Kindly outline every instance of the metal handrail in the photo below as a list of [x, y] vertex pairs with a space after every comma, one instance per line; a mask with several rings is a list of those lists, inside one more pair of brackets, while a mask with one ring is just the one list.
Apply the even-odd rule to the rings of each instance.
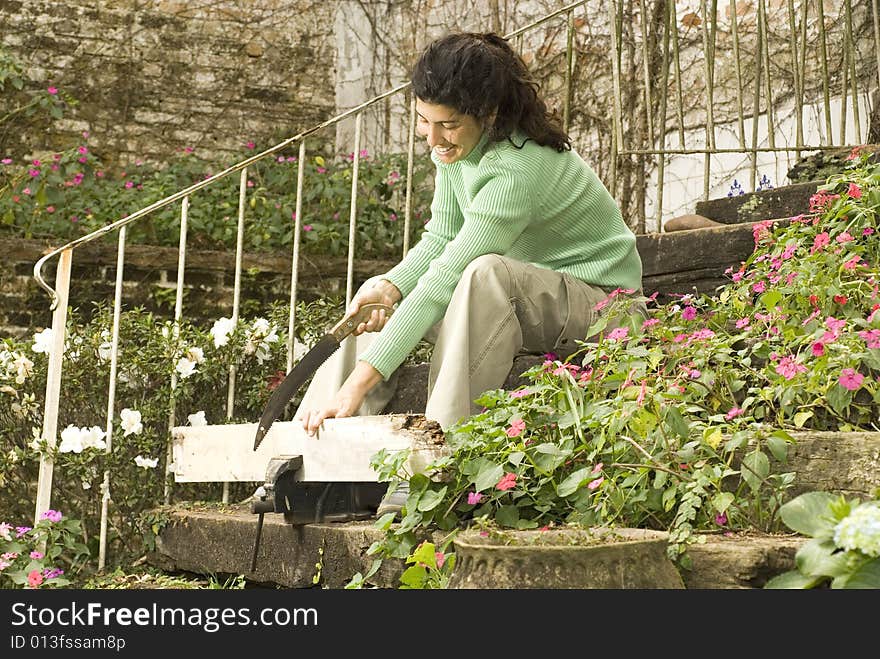
[[91, 241], [124, 226], [142, 217], [182, 199], [222, 178], [246, 168], [250, 165], [283, 149], [326, 127], [336, 124], [372, 105], [405, 89], [411, 83], [405, 83], [367, 101], [317, 125], [279, 143], [224, 170], [116, 221], [68, 243], [50, 252], [39, 259], [34, 266], [34, 276], [40, 286], [48, 292], [52, 299], [51, 311], [59, 301], [55, 290], [47, 284], [42, 275], [42, 267], [45, 262], [66, 250]]
[[[203, 180], [151, 204], [127, 216], [67, 243], [41, 257], [34, 265], [34, 276], [38, 284], [48, 293], [52, 300], [50, 310], [54, 310], [58, 303], [58, 294], [45, 280], [42, 273], [43, 265], [50, 259], [60, 254], [64, 251], [92, 241], [104, 235], [129, 224], [136, 220], [186, 197], [233, 173], [238, 172], [259, 161], [323, 129], [336, 124], [387, 98], [407, 89], [412, 84], [408, 82], [397, 86], [367, 101], [275, 145]], [[509, 39], [519, 35], [560, 15], [586, 3], [589, 0], [579, 0], [563, 7], [507, 34], [504, 38]]]

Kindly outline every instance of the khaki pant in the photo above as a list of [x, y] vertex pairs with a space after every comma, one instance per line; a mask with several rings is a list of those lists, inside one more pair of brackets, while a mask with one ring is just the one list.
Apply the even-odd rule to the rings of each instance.
[[[481, 408], [472, 402], [485, 391], [501, 387], [511, 370], [517, 354], [555, 352], [563, 359], [580, 348], [575, 342], [585, 340], [589, 326], [598, 318], [593, 306], [608, 295], [605, 290], [583, 282], [570, 275], [542, 268], [498, 255], [489, 254], [477, 258], [467, 266], [454, 292], [443, 319], [433, 326], [425, 338], [434, 344], [429, 374], [426, 418], [437, 421], [444, 430], [463, 418], [479, 412]], [[367, 333], [345, 339], [342, 346], [316, 373], [297, 411], [329, 402], [354, 367], [357, 358], [380, 333]], [[396, 372], [372, 389], [357, 412], [360, 416], [381, 414], [395, 392], [398, 376]]]

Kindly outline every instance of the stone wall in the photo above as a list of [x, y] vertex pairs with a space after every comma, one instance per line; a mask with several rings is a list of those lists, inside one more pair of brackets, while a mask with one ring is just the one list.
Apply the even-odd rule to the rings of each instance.
[[[0, 336], [25, 336], [51, 324], [50, 297], [38, 284], [34, 276], [34, 265], [49, 249], [40, 241], [0, 238]], [[122, 308], [144, 307], [162, 317], [173, 318], [177, 277], [178, 253], [176, 249], [151, 246], [131, 245], [126, 248]], [[188, 250], [185, 263], [183, 311], [185, 317], [206, 323], [231, 314], [235, 276], [235, 252]], [[75, 248], [73, 259], [70, 304], [88, 318], [97, 301], [112, 305], [115, 285], [117, 245], [113, 242], [93, 242]], [[271, 302], [290, 303], [291, 254], [269, 254], [243, 255], [242, 263], [240, 316], [247, 317], [262, 315]], [[345, 296], [347, 258], [315, 258], [300, 254], [297, 300], [306, 301], [329, 295]], [[386, 271], [394, 263], [379, 261], [358, 261], [355, 265], [354, 279], [356, 287], [368, 277]], [[54, 288], [57, 257], [47, 261], [42, 277]]]
[[335, 3], [316, 0], [265, 0], [241, 3], [230, 0], [30, 0], [0, 0], [0, 33], [3, 45], [24, 65], [29, 78], [73, 96], [78, 103], [41, 138], [33, 126], [14, 121], [0, 125], [0, 152], [21, 157], [36, 151], [59, 150], [77, 144], [83, 131], [89, 131], [92, 150], [106, 162], [129, 162], [138, 158], [166, 161], [175, 149], [194, 147], [200, 155], [221, 157], [227, 152], [240, 152], [248, 139], [266, 147], [329, 118], [335, 113], [334, 86], [335, 45], [334, 24]]

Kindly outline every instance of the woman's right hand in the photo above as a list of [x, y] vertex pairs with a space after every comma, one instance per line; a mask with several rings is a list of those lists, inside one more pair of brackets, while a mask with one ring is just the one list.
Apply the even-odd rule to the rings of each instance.
[[[392, 307], [399, 302], [402, 296], [398, 288], [389, 280], [376, 277], [369, 280], [359, 289], [353, 297], [349, 306], [349, 314], [356, 313], [362, 305], [374, 303], [381, 304]], [[386, 325], [389, 316], [385, 310], [377, 310], [372, 312], [368, 320], [362, 323], [353, 331], [353, 335], [359, 335], [365, 332], [378, 332]]]

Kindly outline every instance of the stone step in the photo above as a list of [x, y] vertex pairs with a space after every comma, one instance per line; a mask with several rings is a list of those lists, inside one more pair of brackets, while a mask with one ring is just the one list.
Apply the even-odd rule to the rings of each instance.
[[[156, 514], [168, 520], [159, 531], [155, 550], [147, 560], [161, 569], [200, 573], [243, 575], [251, 581], [293, 588], [306, 588], [319, 584], [328, 588], [342, 588], [356, 572], [366, 573], [373, 558], [366, 553], [371, 544], [383, 537], [370, 521], [292, 524], [280, 513], [265, 513], [256, 569], [251, 570], [258, 516], [252, 512], [248, 501], [237, 505], [210, 504], [182, 505]], [[790, 433], [795, 441], [786, 465], [775, 464], [773, 469], [795, 472], [796, 480], [789, 497], [808, 491], [840, 492], [849, 496], [870, 497], [880, 486], [880, 432], [823, 432], [803, 431]], [[792, 534], [739, 533], [730, 535], [704, 534], [704, 543], [689, 547], [692, 569], [680, 572], [685, 588], [698, 589], [760, 588], [772, 577], [794, 567], [794, 554], [806, 538]], [[404, 566], [402, 562], [386, 561], [381, 572], [372, 581], [381, 587], [394, 588]]]
[[[367, 574], [373, 559], [366, 552], [372, 543], [383, 539], [383, 533], [367, 521], [294, 526], [285, 522], [281, 514], [265, 514], [255, 571], [251, 569], [258, 517], [243, 506], [206, 505], [173, 509], [158, 534], [155, 550], [146, 557], [150, 564], [165, 571], [220, 575], [242, 575], [250, 582], [288, 588], [309, 588], [317, 586], [332, 589], [344, 588], [356, 573]], [[794, 554], [806, 539], [793, 535], [752, 534], [703, 534], [701, 543], [690, 546], [691, 570], [679, 570], [685, 589], [760, 589], [771, 577], [794, 568]], [[403, 561], [388, 559], [369, 581], [379, 588], [396, 588], [405, 565]], [[547, 583], [546, 588], [565, 588], [564, 583]]]

